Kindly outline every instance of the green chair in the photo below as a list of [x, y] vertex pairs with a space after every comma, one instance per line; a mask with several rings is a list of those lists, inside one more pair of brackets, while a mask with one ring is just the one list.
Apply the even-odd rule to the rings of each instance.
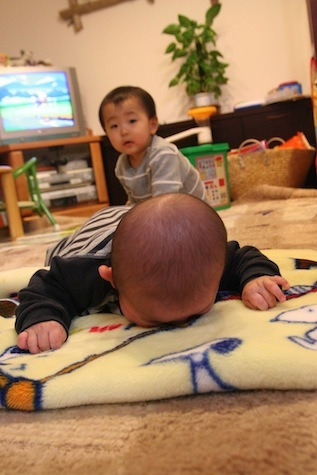
[[[18, 178], [23, 174], [27, 175], [26, 176], [30, 201], [18, 201], [18, 207], [21, 209], [30, 209], [35, 210], [41, 217], [45, 214], [54, 228], [54, 229], [58, 229], [59, 227], [55, 219], [47, 207], [42, 198], [37, 178], [36, 172], [36, 168], [37, 158], [33, 157], [25, 163], [20, 167], [12, 171], [14, 179]], [[4, 203], [0, 202], [0, 211], [5, 211], [5, 207]]]

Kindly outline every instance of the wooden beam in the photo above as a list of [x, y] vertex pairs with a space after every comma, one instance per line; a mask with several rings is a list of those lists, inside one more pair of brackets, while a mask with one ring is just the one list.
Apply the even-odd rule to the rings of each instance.
[[[77, 0], [69, 0], [69, 8], [59, 12], [60, 17], [65, 20], [74, 25], [75, 31], [80, 31], [83, 27], [81, 21], [80, 15], [89, 13], [111, 6], [121, 3], [125, 1], [134, 1], [132, 0], [94, 0], [79, 4]], [[154, 3], [154, 0], [146, 0], [150, 3]]]
[[[70, 24], [73, 24], [76, 32], [80, 31], [83, 27], [81, 20], [80, 14], [76, 13], [73, 13], [72, 18], [71, 16]], [[78, 6], [78, 0], [69, 0], [69, 6], [71, 11], [75, 12]]]
[[78, 4], [77, 0], [73, 1], [69, 0], [70, 6], [68, 9], [62, 10], [59, 13], [60, 17], [65, 20], [73, 20], [73, 15], [80, 15], [90, 13], [106, 7], [114, 5], [119, 3], [123, 1], [132, 1], [130, 0], [94, 0], [86, 3]]

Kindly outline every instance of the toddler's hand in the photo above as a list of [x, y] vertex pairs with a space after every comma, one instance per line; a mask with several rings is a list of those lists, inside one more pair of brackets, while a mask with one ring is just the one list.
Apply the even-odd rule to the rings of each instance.
[[34, 354], [52, 349], [58, 349], [65, 341], [67, 337], [66, 331], [62, 325], [55, 321], [44, 321], [31, 326], [19, 334], [17, 344], [20, 349], [27, 350]]
[[244, 287], [242, 293], [242, 300], [246, 307], [253, 309], [266, 310], [275, 306], [277, 301], [283, 302], [287, 299], [279, 286], [287, 289], [291, 286], [286, 279], [277, 275], [275, 276], [262, 276], [248, 282]]

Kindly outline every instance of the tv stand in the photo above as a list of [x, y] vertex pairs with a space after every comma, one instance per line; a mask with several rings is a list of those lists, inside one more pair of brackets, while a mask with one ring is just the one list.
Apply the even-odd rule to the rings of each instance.
[[[76, 137], [29, 142], [18, 143], [5, 145], [0, 147], [0, 164], [10, 165], [14, 169], [20, 167], [26, 160], [26, 154], [34, 151], [34, 155], [42, 149], [58, 147], [64, 147], [85, 144], [89, 145], [90, 158], [94, 176], [97, 195], [97, 200], [70, 205], [61, 208], [53, 209], [54, 214], [62, 214], [72, 216], [89, 216], [99, 209], [109, 206], [109, 198], [100, 143], [102, 138], [98, 136], [89, 135]], [[24, 201], [29, 199], [26, 178], [22, 176], [16, 180], [18, 200]], [[22, 211], [24, 216], [26, 211]]]

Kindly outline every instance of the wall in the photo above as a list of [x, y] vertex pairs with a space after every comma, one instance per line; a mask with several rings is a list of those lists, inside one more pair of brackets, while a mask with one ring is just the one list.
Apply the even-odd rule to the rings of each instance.
[[[201, 22], [211, 0], [154, 0], [153, 4], [146, 0], [132, 0], [82, 16], [83, 30], [75, 34], [73, 28], [59, 18], [58, 12], [68, 7], [68, 0], [0, 0], [0, 51], [16, 57], [21, 49], [33, 51], [36, 59], [49, 58], [54, 65], [76, 66], [87, 125], [97, 134], [102, 133], [97, 116], [98, 107], [105, 94], [111, 89], [119, 85], [128, 84], [138, 85], [148, 90], [156, 101], [160, 123], [164, 123], [187, 119], [186, 111], [191, 104], [182, 87], [169, 89], [167, 85], [177, 68], [163, 52], [172, 38], [161, 33], [165, 26], [175, 21], [179, 12]], [[282, 82], [296, 80], [302, 83], [305, 94], [310, 94], [310, 66], [311, 46], [306, 4], [306, 0], [222, 0], [222, 11], [213, 25], [219, 36], [217, 46], [231, 66], [227, 70], [230, 81], [224, 89], [222, 101], [223, 111], [230, 111], [237, 102], [263, 99], [267, 92]]]

